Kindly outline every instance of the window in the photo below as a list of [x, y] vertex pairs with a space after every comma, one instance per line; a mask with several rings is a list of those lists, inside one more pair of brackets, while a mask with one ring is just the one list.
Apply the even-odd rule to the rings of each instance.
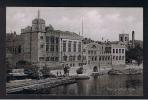
[[97, 56], [95, 56], [95, 61], [97, 61]]
[[50, 61], [54, 61], [54, 57], [52, 57], [51, 56]]
[[115, 53], [115, 49], [113, 49], [113, 53]]
[[90, 50], [89, 49], [88, 54], [90, 54]]
[[19, 45], [18, 49], [18, 53], [21, 53], [21, 45]]
[[44, 48], [44, 45], [42, 44], [41, 43], [40, 48]]
[[127, 37], [125, 37], [125, 41], [127, 41]]
[[91, 54], [93, 54], [93, 50], [91, 50]]
[[81, 55], [79, 55], [77, 59], [80, 60], [81, 60]]
[[118, 53], [118, 49], [116, 49], [116, 53]]
[[99, 61], [101, 61], [101, 55], [99, 58]]
[[96, 55], [96, 51], [94, 51], [95, 56]]
[[69, 41], [68, 44], [68, 52], [71, 52], [71, 41]]
[[49, 36], [46, 36], [46, 43], [49, 43]]
[[49, 51], [49, 45], [46, 45], [46, 51]]
[[56, 52], [58, 52], [58, 45], [56, 45]]
[[54, 44], [54, 37], [52, 35], [50, 39], [51, 44]]
[[59, 42], [59, 38], [57, 36], [56, 38], [56, 44], [60, 43]]
[[116, 56], [116, 60], [118, 60], [118, 56]]
[[73, 47], [73, 51], [76, 52], [76, 42], [74, 42]]
[[44, 61], [44, 57], [39, 57], [39, 59], [40, 61]]
[[66, 52], [66, 41], [63, 41], [63, 52]]
[[113, 60], [115, 60], [115, 56], [113, 56]]
[[122, 60], [124, 60], [124, 56], [122, 56]]
[[104, 56], [102, 56], [102, 60], [104, 61]]
[[78, 52], [81, 52], [81, 42], [79, 42], [78, 47]]
[[73, 56], [73, 61], [75, 61], [75, 56]]
[[94, 61], [94, 57], [92, 55], [92, 61]]
[[119, 49], [119, 53], [121, 53], [121, 49]]
[[50, 50], [52, 52], [54, 52], [54, 45], [51, 45]]
[[66, 61], [67, 61], [67, 56], [63, 56], [63, 60]]
[[120, 37], [120, 41], [124, 42], [123, 41], [123, 37]]
[[122, 53], [124, 53], [124, 49], [122, 49]]
[[73, 60], [73, 56], [69, 56], [69, 61], [72, 61]]
[[55, 57], [55, 61], [59, 61], [59, 58], [57, 57]]
[[110, 60], [110, 56], [108, 56], [108, 60]]
[[46, 61], [49, 61], [50, 57], [48, 57], [47, 56]]
[[119, 56], [119, 60], [121, 60], [121, 56]]
[[43, 36], [40, 36], [41, 41], [43, 38]]

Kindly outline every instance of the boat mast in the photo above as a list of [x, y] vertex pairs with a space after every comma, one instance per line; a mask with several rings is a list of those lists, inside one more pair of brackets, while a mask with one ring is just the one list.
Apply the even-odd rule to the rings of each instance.
[[81, 50], [82, 54], [82, 68], [83, 66], [83, 15], [82, 18], [82, 52]]

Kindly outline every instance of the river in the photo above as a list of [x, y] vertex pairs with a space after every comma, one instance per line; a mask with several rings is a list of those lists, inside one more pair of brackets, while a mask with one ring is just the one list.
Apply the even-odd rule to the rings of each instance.
[[[30, 93], [37, 94], [46, 94], [60, 96], [143, 96], [143, 75], [113, 75], [111, 76], [107, 75], [103, 75], [96, 78], [91, 77], [89, 80], [78, 80], [77, 83], [65, 85], [60, 86], [53, 88], [48, 88], [40, 90], [35, 91]], [[22, 93], [26, 92], [24, 90], [24, 92], [20, 92]], [[28, 93], [24, 93], [26, 94]]]

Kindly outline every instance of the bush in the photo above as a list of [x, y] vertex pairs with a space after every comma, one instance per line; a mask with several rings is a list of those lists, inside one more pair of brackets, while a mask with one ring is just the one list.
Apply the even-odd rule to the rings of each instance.
[[77, 69], [76, 72], [78, 74], [83, 74], [83, 68], [81, 67]]

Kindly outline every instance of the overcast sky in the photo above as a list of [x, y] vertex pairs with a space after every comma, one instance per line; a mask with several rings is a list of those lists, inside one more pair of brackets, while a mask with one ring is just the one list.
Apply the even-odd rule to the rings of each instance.
[[24, 28], [29, 25], [30, 27], [32, 24], [32, 20], [37, 17], [37, 12], [39, 8], [40, 12], [40, 17], [44, 19], [46, 22], [46, 26], [50, 24], [57, 30], [70, 31], [75, 32], [77, 33], [82, 32], [82, 16], [83, 18], [84, 37], [89, 37], [95, 40], [100, 40], [103, 36], [105, 41], [105, 39], [112, 40], [118, 40], [119, 34], [121, 33], [125, 33], [129, 34], [131, 40], [131, 31], [135, 29], [135, 39], [138, 40], [143, 40], [143, 8], [138, 7], [136, 8], [129, 7], [131, 8], [123, 7], [124, 8], [118, 7], [7, 7], [6, 12], [6, 32], [8, 33], [12, 31], [16, 31], [18, 35], [19, 33], [20, 35], [21, 28]]

